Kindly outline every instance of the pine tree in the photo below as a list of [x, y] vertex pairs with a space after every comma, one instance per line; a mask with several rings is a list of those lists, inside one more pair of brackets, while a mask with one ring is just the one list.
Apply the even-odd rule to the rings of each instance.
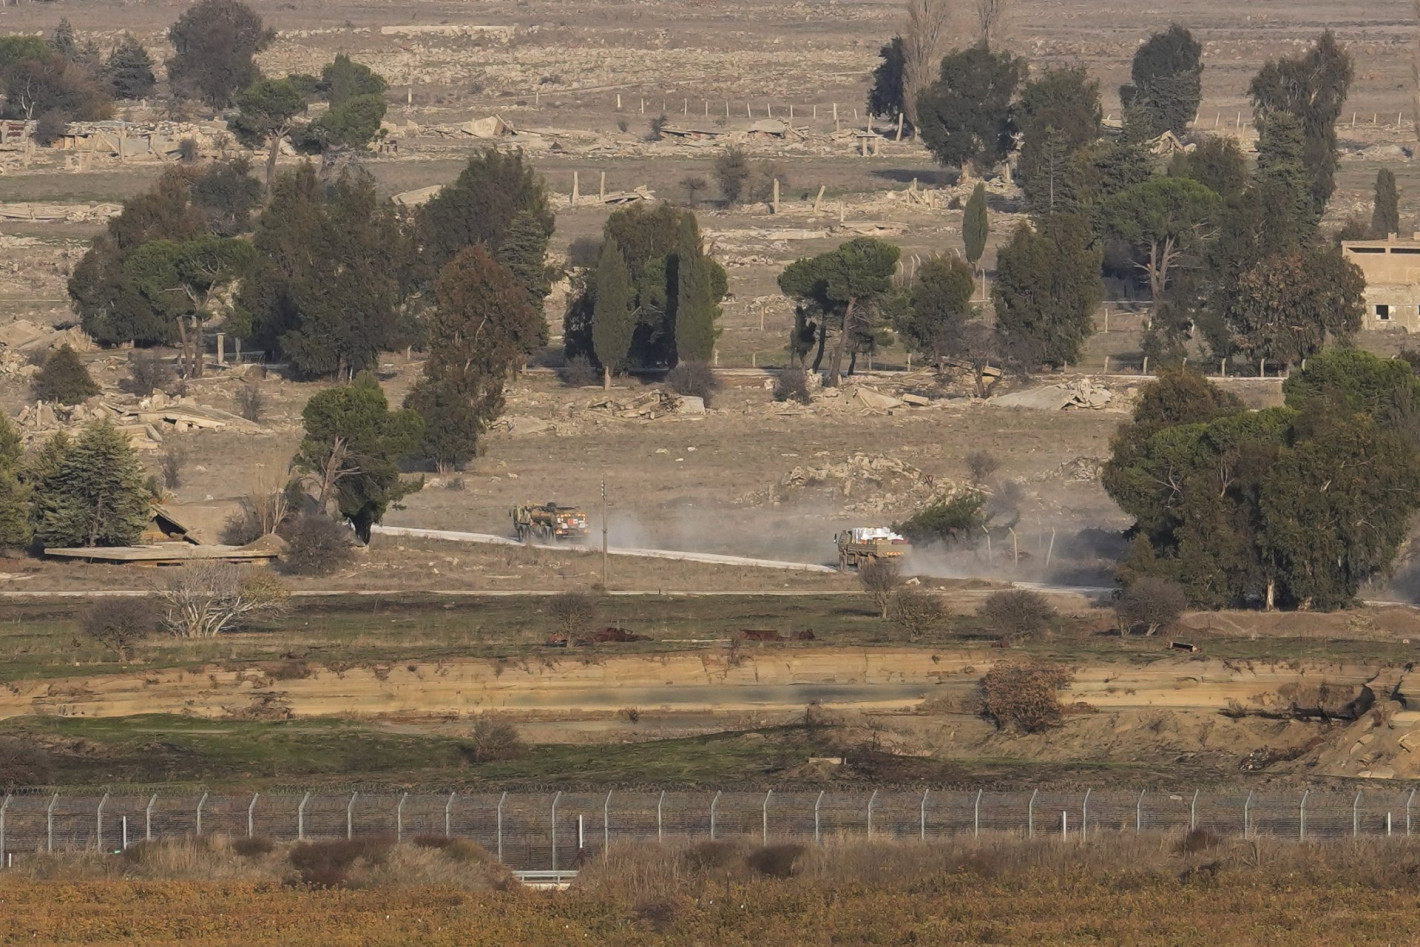
[[705, 256], [695, 215], [689, 211], [682, 215], [678, 244], [675, 334], [677, 357], [682, 362], [710, 362], [713, 356], [718, 333], [715, 323], [719, 312], [710, 278], [711, 262]]
[[94, 381], [74, 350], [67, 344], [50, 353], [41, 369], [34, 377], [31, 383], [32, 393], [36, 400], [66, 404], [75, 404], [100, 392], [100, 388]]
[[1384, 239], [1388, 234], [1399, 233], [1399, 218], [1398, 193], [1394, 174], [1388, 169], [1382, 168], [1377, 172], [1373, 214], [1371, 224], [1372, 235], [1378, 239]]
[[608, 236], [603, 243], [595, 278], [595, 298], [592, 332], [594, 352], [607, 380], [612, 372], [619, 372], [626, 367], [636, 324], [635, 314], [632, 308], [633, 290], [629, 271], [624, 257], [616, 241]]
[[1093, 313], [1103, 296], [1100, 278], [1102, 251], [1092, 247], [1095, 239], [1084, 221], [1074, 216], [1054, 215], [1043, 219], [1038, 233], [1025, 223], [1020, 224], [1009, 243], [998, 250], [997, 275], [992, 291], [998, 329], [1010, 353], [1026, 367], [1043, 363], [1058, 366], [1077, 361], [1085, 341], [1093, 331]]
[[131, 34], [125, 34], [123, 39], [111, 52], [105, 64], [104, 74], [115, 97], [130, 100], [147, 98], [152, 92], [157, 82], [153, 71], [153, 60], [144, 47]]
[[6, 416], [0, 413], [0, 548], [16, 549], [27, 547], [33, 536], [33, 527], [31, 522], [32, 488], [19, 477], [22, 452], [19, 434]]
[[38, 520], [37, 538], [48, 547], [128, 545], [135, 543], [150, 520], [150, 504], [142, 467], [127, 436], [106, 419], [88, 426], [64, 456], [54, 473], [35, 485]]
[[546, 259], [550, 233], [543, 220], [535, 212], [524, 210], [518, 212], [510, 224], [501, 244], [494, 255], [497, 261], [507, 268], [526, 292], [530, 304], [541, 318], [536, 344], [539, 348], [547, 344], [549, 333], [543, 309], [544, 302], [552, 290]]
[[983, 277], [983, 296], [984, 294], [984, 271], [980, 265], [989, 234], [986, 191], [984, 183], [978, 183], [975, 188], [965, 207], [962, 230], [966, 260]]
[[418, 412], [424, 419], [423, 451], [441, 470], [458, 466], [475, 456], [479, 439], [504, 406], [504, 383], [510, 371], [522, 363], [540, 331], [545, 331], [545, 320], [529, 303], [526, 290], [506, 267], [494, 260], [480, 243], [466, 249], [445, 267], [436, 285], [437, 307], [430, 325], [430, 357], [425, 363], [424, 374], [406, 401], [406, 407]]

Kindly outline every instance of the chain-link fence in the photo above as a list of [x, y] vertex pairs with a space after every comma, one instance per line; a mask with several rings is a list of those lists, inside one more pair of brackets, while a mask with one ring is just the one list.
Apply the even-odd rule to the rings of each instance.
[[1367, 789], [1352, 793], [1309, 791], [1297, 793], [1024, 792], [900, 791], [848, 792], [636, 792], [519, 794], [475, 793], [380, 795], [283, 794], [275, 795], [14, 795], [0, 802], [0, 854], [50, 852], [90, 848], [118, 851], [138, 841], [215, 833], [282, 840], [438, 836], [472, 839], [515, 869], [563, 869], [615, 842], [737, 839], [766, 844], [778, 840], [906, 839], [933, 840], [990, 833], [1035, 837], [1079, 837], [1081, 833], [1208, 830], [1223, 836], [1307, 840], [1404, 835], [1420, 830], [1414, 791]]

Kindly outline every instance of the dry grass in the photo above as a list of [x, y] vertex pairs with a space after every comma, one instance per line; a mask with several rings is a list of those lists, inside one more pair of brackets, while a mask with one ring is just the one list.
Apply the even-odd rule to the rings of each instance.
[[791, 858], [792, 877], [776, 877], [749, 867], [769, 851], [736, 844], [618, 847], [583, 870], [572, 890], [557, 896], [528, 895], [491, 871], [445, 857], [451, 846], [388, 846], [374, 865], [356, 857], [348, 886], [336, 890], [272, 883], [290, 849], [237, 859], [223, 840], [146, 847], [138, 854], [29, 861], [8, 876], [0, 927], [35, 942], [61, 944], [133, 942], [194, 945], [271, 940], [280, 917], [280, 941], [290, 944], [700, 944], [928, 943], [1218, 945], [1241, 943], [1410, 943], [1420, 934], [1420, 918], [1412, 909], [1420, 890], [1420, 858], [1403, 845], [1376, 841], [1327, 845], [1226, 841], [1199, 851], [1175, 834], [1101, 836], [1085, 844], [993, 838], [927, 846], [912, 842], [824, 845]]

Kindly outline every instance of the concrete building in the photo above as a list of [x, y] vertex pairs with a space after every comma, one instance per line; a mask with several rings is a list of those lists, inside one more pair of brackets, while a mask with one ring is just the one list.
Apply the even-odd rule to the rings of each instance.
[[1409, 332], [1420, 332], [1420, 233], [1414, 233], [1410, 239], [1402, 239], [1393, 233], [1383, 240], [1345, 241], [1342, 245], [1343, 256], [1362, 270], [1366, 281], [1365, 295], [1366, 313], [1361, 327], [1366, 330], [1402, 328]]

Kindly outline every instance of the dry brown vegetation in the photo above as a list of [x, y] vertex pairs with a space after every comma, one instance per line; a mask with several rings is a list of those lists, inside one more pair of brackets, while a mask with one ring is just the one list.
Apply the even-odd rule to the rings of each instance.
[[[260, 865], [283, 860], [283, 848], [245, 856], [186, 843], [134, 857], [100, 856], [34, 863], [11, 874], [0, 909], [0, 927], [49, 944], [89, 944], [139, 940], [145, 943], [206, 945], [275, 937], [288, 944], [563, 944], [574, 941], [636, 945], [673, 944], [975, 943], [1026, 944], [1117, 943], [1198, 947], [1240, 943], [1405, 943], [1420, 934], [1413, 903], [1420, 894], [1420, 867], [1408, 850], [1386, 843], [1307, 845], [1266, 842], [1217, 842], [1196, 836], [1147, 835], [1094, 838], [1086, 845], [999, 838], [926, 846], [909, 841], [807, 848], [722, 843], [685, 850], [669, 846], [619, 847], [586, 866], [571, 891], [544, 897], [509, 887], [487, 868], [449, 858], [445, 847], [394, 846], [382, 868], [368, 863], [358, 886], [335, 889], [261, 881]], [[793, 870], [762, 872], [751, 866], [787, 864]]]

